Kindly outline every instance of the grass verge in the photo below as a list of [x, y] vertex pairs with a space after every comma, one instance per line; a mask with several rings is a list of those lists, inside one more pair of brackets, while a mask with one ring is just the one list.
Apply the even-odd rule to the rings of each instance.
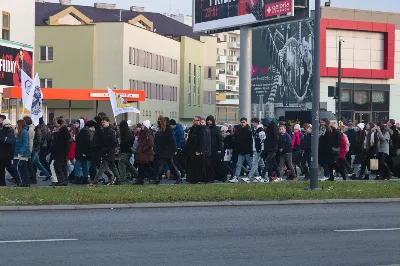
[[234, 200], [241, 201], [286, 200], [315, 199], [352, 199], [375, 198], [395, 198], [400, 197], [400, 182], [396, 181], [390, 181], [386, 182], [329, 182], [319, 183], [321, 191], [305, 191], [304, 188], [309, 184], [303, 183], [246, 184], [200, 185], [185, 185], [137, 186], [91, 186], [59, 187], [55, 188], [47, 187], [17, 188], [0, 188], [0, 206], [25, 205], [50, 205], [73, 204], [107, 204], [130, 203], [157, 202], [194, 202], [209, 201], [213, 202]]

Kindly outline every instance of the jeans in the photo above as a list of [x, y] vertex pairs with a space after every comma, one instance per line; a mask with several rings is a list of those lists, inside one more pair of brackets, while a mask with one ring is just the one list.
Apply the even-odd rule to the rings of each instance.
[[51, 176], [45, 167], [41, 164], [39, 156], [39, 152], [37, 151], [33, 151], [32, 155], [32, 159], [31, 159], [34, 166], [36, 166], [46, 177], [50, 177]]
[[118, 164], [118, 167], [120, 175], [121, 180], [120, 178], [119, 184], [124, 183], [127, 181], [127, 173], [128, 171], [134, 174], [134, 176], [137, 176], [138, 175], [137, 171], [134, 167], [130, 162], [130, 157], [131, 159], [132, 155], [131, 153], [122, 153], [120, 156], [120, 160]]
[[68, 174], [67, 163], [67, 159], [62, 157], [55, 157], [54, 162], [54, 167], [57, 178], [59, 183], [65, 183], [67, 182]]
[[258, 171], [260, 160], [262, 161], [261, 156], [261, 152], [255, 152], [253, 158], [252, 157], [252, 162], [251, 169], [248, 175], [248, 178], [252, 178], [257, 171], [258, 173]]
[[15, 178], [15, 172], [12, 166], [11, 162], [13, 162], [9, 159], [7, 158], [4, 158], [0, 159], [0, 186], [6, 186], [5, 177], [6, 179], [6, 170], [8, 171], [13, 178]]
[[[274, 170], [279, 177], [280, 175], [280, 174], [276, 158], [276, 152], [268, 152], [265, 161], [265, 167], [262, 173], [262, 175], [265, 179], [269, 176], [271, 178]], [[267, 173], [268, 171], [268, 175], [267, 177]]]
[[17, 182], [21, 182], [25, 184], [30, 184], [29, 177], [28, 165], [28, 161], [22, 160], [14, 159], [13, 165], [15, 174], [16, 176]]
[[280, 162], [278, 166], [280, 174], [281, 172], [282, 174], [282, 165], [286, 164], [287, 168], [287, 170], [290, 170], [290, 172], [289, 176], [292, 178], [296, 177], [295, 176], [295, 171], [293, 167], [292, 160], [292, 153], [281, 153], [280, 156]]
[[235, 177], [241, 176], [240, 175], [242, 166], [246, 160], [249, 166], [252, 165], [252, 158], [250, 154], [243, 155], [239, 154], [238, 157], [238, 161], [236, 166]]
[[113, 175], [117, 180], [119, 183], [120, 179], [119, 173], [116, 167], [115, 162], [112, 161], [112, 162], [105, 160], [103, 160], [100, 165], [100, 167], [97, 173], [95, 180], [97, 181], [102, 178], [102, 176], [105, 172], [108, 177], [109, 177], [110, 180], [110, 182]]
[[91, 163], [91, 161], [89, 160], [76, 160], [75, 163], [74, 173], [75, 177], [80, 177], [81, 172], [81, 170], [84, 178], [84, 181], [87, 181], [88, 179], [89, 174], [89, 170]]
[[154, 177], [155, 181], [156, 180], [162, 179], [161, 178], [165, 164], [168, 164], [169, 169], [174, 175], [178, 179], [182, 178], [181, 177], [181, 174], [175, 165], [172, 158], [163, 158], [157, 160], [157, 164], [156, 168], [157, 172]]

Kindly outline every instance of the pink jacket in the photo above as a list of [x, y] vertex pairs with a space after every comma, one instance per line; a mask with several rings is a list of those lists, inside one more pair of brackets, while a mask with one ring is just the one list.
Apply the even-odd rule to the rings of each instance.
[[346, 139], [343, 133], [342, 135], [340, 149], [339, 157], [337, 158], [342, 159], [344, 159], [345, 158], [347, 153], [346, 149], [347, 147], [346, 143]]

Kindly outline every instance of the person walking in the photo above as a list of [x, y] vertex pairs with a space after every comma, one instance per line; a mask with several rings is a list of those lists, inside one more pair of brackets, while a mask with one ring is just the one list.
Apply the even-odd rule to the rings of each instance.
[[258, 182], [265, 182], [265, 180], [260, 176], [254, 176], [258, 170], [260, 162], [261, 161], [263, 161], [262, 156], [263, 151], [264, 153], [264, 142], [266, 138], [265, 133], [263, 126], [264, 125], [260, 125], [260, 122], [258, 118], [253, 118], [251, 122], [253, 127], [253, 133], [252, 131], [253, 139], [253, 155], [251, 168], [249, 173], [246, 179], [244, 179], [246, 183], [250, 183], [251, 181]]
[[214, 180], [223, 180], [224, 176], [219, 169], [221, 169], [222, 161], [223, 144], [223, 140], [220, 128], [217, 127], [215, 123], [215, 118], [212, 116], [207, 116], [206, 120], [210, 133], [211, 156], [209, 157], [207, 174], [208, 182], [214, 182]]
[[57, 121], [58, 126], [54, 129], [53, 133], [53, 137], [51, 151], [51, 156], [54, 161], [54, 169], [57, 176], [58, 182], [53, 185], [55, 186], [68, 186], [68, 179], [67, 156], [69, 152], [70, 145], [72, 141], [70, 134], [64, 120], [60, 117]]
[[33, 163], [32, 157], [34, 140], [35, 136], [35, 127], [31, 118], [32, 117], [26, 116], [22, 118], [23, 119], [28, 127], [30, 129], [28, 130], [29, 136], [29, 144], [31, 155], [27, 163], [28, 170], [29, 172], [30, 182], [31, 184], [35, 184], [37, 183], [36, 176], [36, 172]]
[[14, 155], [15, 141], [15, 134], [13, 128], [12, 130], [11, 121], [7, 119], [3, 119], [0, 124], [0, 186], [6, 186], [6, 170], [11, 174], [13, 182], [16, 182], [14, 170], [12, 166], [12, 160]]
[[136, 181], [135, 185], [144, 185], [145, 175], [146, 177], [146, 171], [148, 172], [154, 159], [154, 135], [150, 128], [151, 128], [151, 124], [149, 120], [145, 120], [141, 126], [142, 129], [139, 131], [138, 144], [135, 151], [135, 163], [138, 167], [138, 177]]
[[89, 128], [87, 124], [85, 125], [83, 119], [79, 119], [79, 124], [80, 128], [79, 131], [75, 137], [75, 141], [76, 147], [74, 156], [75, 160], [74, 175], [78, 184], [90, 184], [88, 179], [89, 175], [89, 169], [91, 165], [92, 157], [90, 144], [91, 136]]
[[[266, 135], [266, 139], [264, 142], [264, 153], [263, 157], [265, 161], [265, 166], [264, 170], [262, 174], [265, 182], [269, 182], [270, 180], [274, 180], [280, 177], [280, 172], [278, 166], [277, 160], [276, 159], [278, 150], [279, 136], [279, 129], [277, 124], [272, 119], [268, 118], [263, 118], [262, 123], [265, 129]], [[275, 170], [276, 176], [272, 175]]]
[[[132, 172], [136, 172], [136, 170], [130, 162], [130, 160], [132, 156], [132, 148], [134, 144], [135, 138], [132, 131], [130, 129], [127, 120], [122, 120], [124, 121], [121, 121], [119, 126], [120, 130], [120, 152], [121, 150], [120, 160], [118, 166], [119, 171], [120, 175], [120, 179], [119, 184], [121, 185], [126, 183], [127, 181], [127, 175], [128, 171]], [[137, 176], [137, 172], [135, 175]]]
[[28, 161], [31, 157], [30, 143], [29, 136], [29, 127], [24, 120], [17, 120], [17, 129], [15, 143], [14, 160], [13, 165], [16, 176], [17, 182], [17, 186], [22, 187], [28, 187], [30, 186], [28, 166], [27, 165]]
[[[41, 163], [40, 161], [39, 154], [41, 150], [43, 140], [42, 135], [42, 129], [40, 125], [39, 125], [35, 127], [34, 132], [34, 136], [32, 152], [32, 158], [31, 156], [32, 163], [34, 167], [35, 173], [37, 169], [39, 169], [41, 173], [45, 176], [46, 180], [50, 180], [51, 179], [51, 175], [47, 170]], [[36, 174], [35, 174], [35, 178], [36, 178]]]
[[174, 163], [176, 167], [177, 167], [183, 177], [186, 176], [186, 161], [183, 152], [185, 145], [184, 129], [182, 125], [179, 123], [177, 123], [174, 119], [170, 119], [170, 127], [174, 130], [174, 134], [176, 139], [177, 147], [178, 150], [176, 155], [174, 155]]
[[[292, 153], [293, 145], [291, 136], [286, 132], [286, 125], [280, 125], [279, 129], [280, 133], [280, 138], [278, 146], [279, 146], [279, 157], [280, 159], [278, 167], [279, 169], [279, 173], [282, 173], [282, 166], [286, 164], [286, 167], [288, 171], [288, 180], [295, 181], [297, 181], [297, 176], [295, 175], [295, 171], [293, 167], [292, 160]], [[274, 180], [275, 182], [282, 181], [282, 180], [283, 179], [279, 178]]]
[[389, 145], [391, 138], [391, 129], [380, 122], [381, 123], [378, 123], [375, 129], [376, 131], [379, 142], [378, 147], [379, 173], [379, 177], [377, 177], [377, 179], [382, 180], [390, 180], [392, 176], [391, 172], [386, 162], [387, 162], [387, 157], [389, 156], [390, 152], [390, 145]]
[[187, 177], [191, 184], [196, 184], [204, 180], [205, 172], [205, 162], [206, 142], [205, 127], [201, 126], [201, 117], [195, 115], [193, 122], [193, 126], [190, 128], [186, 145], [185, 152], [188, 162], [187, 169], [188, 167]]
[[[235, 145], [238, 155], [238, 161], [236, 167], [235, 176], [228, 182], [233, 183], [237, 183], [239, 182], [238, 178], [240, 175], [242, 167], [245, 161], [246, 161], [249, 166], [253, 165], [252, 164], [253, 138], [252, 133], [249, 126], [247, 122], [247, 118], [240, 118], [241, 127], [234, 140]], [[248, 182], [247, 178], [242, 178], [242, 181]]]
[[101, 164], [98, 172], [95, 178], [94, 184], [97, 184], [102, 177], [102, 175], [107, 171], [109, 179], [108, 185], [114, 185], [116, 180], [120, 180], [119, 174], [115, 164], [115, 158], [118, 141], [115, 131], [110, 123], [110, 119], [107, 117], [103, 117], [101, 122], [103, 129], [101, 136], [100, 142], [101, 150]]
[[312, 132], [312, 128], [310, 124], [306, 123], [303, 126], [303, 127], [305, 131], [303, 136], [302, 147], [303, 151], [302, 166], [304, 170], [305, 177], [304, 181], [308, 181], [310, 178], [310, 173], [309, 169], [311, 166], [311, 144]]

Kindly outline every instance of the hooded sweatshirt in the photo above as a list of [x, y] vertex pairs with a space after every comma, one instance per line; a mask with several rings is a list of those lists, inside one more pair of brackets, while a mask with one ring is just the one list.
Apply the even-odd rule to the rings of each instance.
[[259, 153], [263, 151], [264, 149], [264, 142], [266, 138], [266, 135], [264, 130], [263, 125], [258, 125], [258, 127], [253, 130], [253, 151]]
[[212, 123], [213, 124], [209, 125], [210, 134], [211, 150], [211, 152], [214, 154], [218, 152], [222, 152], [223, 150], [223, 136], [222, 138], [221, 130], [216, 126], [214, 117], [212, 116], [208, 116], [206, 119], [206, 121], [212, 121]]

